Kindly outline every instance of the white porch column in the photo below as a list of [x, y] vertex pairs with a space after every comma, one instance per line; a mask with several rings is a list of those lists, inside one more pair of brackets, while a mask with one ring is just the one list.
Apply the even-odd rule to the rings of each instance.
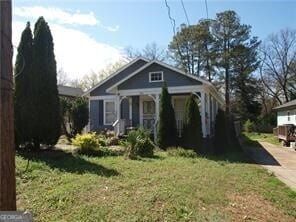
[[156, 94], [155, 100], [156, 114], [156, 119], [158, 122], [159, 118], [159, 94]]
[[154, 130], [154, 141], [156, 144], [157, 140], [157, 135], [158, 131], [156, 127], [157, 127], [159, 119], [159, 94], [156, 94], [155, 97], [155, 101], [154, 99], [155, 103], [155, 107], [156, 111], [155, 113], [156, 117], [155, 119], [157, 120], [155, 120], [157, 124]]
[[129, 106], [129, 116], [130, 126], [132, 126], [132, 97], [130, 97], [128, 98]]
[[119, 120], [120, 118], [120, 104], [121, 102], [120, 97], [121, 96], [117, 95], [116, 100], [116, 112], [117, 118], [115, 119]]
[[205, 92], [201, 92], [201, 117], [202, 127], [203, 137], [205, 138], [207, 134], [206, 129], [206, 114], [205, 116], [206, 111], [205, 96]]

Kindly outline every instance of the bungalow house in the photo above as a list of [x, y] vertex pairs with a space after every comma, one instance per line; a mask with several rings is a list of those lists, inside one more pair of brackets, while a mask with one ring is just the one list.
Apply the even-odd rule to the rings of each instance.
[[106, 129], [114, 130], [116, 135], [125, 134], [127, 128], [141, 126], [149, 130], [156, 135], [159, 118], [159, 112], [161, 88], [164, 82], [167, 84], [169, 93], [171, 94], [176, 120], [176, 124], [179, 136], [181, 136], [183, 127], [183, 120], [186, 99], [190, 94], [194, 94], [200, 109], [202, 121], [202, 131], [205, 138], [213, 135], [215, 117], [217, 113], [218, 107], [223, 107], [224, 101], [214, 86], [209, 82], [195, 76], [189, 75], [178, 69], [162, 62], [154, 60], [150, 61], [140, 57], [132, 61], [99, 83], [83, 95], [89, 97], [90, 117], [89, 127], [90, 131], [98, 131]]

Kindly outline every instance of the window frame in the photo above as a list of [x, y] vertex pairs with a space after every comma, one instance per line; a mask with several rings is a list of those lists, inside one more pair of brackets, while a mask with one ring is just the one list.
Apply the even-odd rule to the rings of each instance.
[[[114, 100], [104, 100], [104, 114], [103, 112], [104, 125], [111, 125], [115, 122], [114, 121], [116, 121], [116, 101]], [[106, 120], [107, 120], [106, 115], [108, 113], [112, 113], [110, 112], [106, 112], [106, 104], [111, 102], [114, 103], [114, 111], [115, 119], [112, 123], [107, 123]]]
[[[152, 71], [154, 72], [149, 72], [149, 81], [150, 83], [159, 82], [163, 82], [164, 80], [164, 78], [163, 71]], [[153, 74], [157, 74], [155, 73], [160, 73], [161, 75], [161, 80], [152, 80], [152, 77], [151, 79], [152, 75]]]

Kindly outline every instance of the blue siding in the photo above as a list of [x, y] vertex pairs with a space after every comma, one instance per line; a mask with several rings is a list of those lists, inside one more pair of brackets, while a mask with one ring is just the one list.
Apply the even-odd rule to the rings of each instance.
[[92, 131], [96, 131], [98, 126], [99, 126], [99, 100], [91, 100], [90, 103], [90, 130]]
[[132, 73], [147, 63], [147, 62], [143, 60], [139, 60], [116, 75], [115, 76], [111, 78], [103, 84], [92, 91], [90, 92], [90, 96], [94, 96], [111, 95], [108, 93], [106, 93], [106, 89], [110, 87], [118, 82]]
[[129, 120], [129, 103], [128, 99], [123, 99], [121, 103], [121, 119]]
[[139, 96], [132, 96], [132, 126], [138, 126], [140, 123], [140, 118], [139, 103]]
[[113, 127], [109, 125], [105, 125], [103, 124], [104, 106], [103, 100], [91, 100], [90, 103], [90, 130], [93, 131], [98, 131], [106, 129], [113, 129]]
[[120, 90], [133, 89], [154, 88], [158, 88], [163, 86], [163, 82], [158, 82], [150, 83], [149, 80], [149, 72], [159, 71], [163, 71], [163, 76], [164, 80], [167, 84], [169, 87], [178, 86], [196, 85], [200, 85], [203, 84], [199, 81], [186, 76], [167, 68], [155, 63], [149, 66], [118, 86], [119, 91]]

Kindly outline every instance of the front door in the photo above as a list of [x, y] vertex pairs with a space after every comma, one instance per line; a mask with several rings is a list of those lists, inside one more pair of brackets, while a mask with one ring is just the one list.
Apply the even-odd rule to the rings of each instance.
[[144, 129], [146, 129], [152, 132], [153, 132], [155, 121], [155, 102], [152, 100], [148, 100], [150, 101], [143, 101], [143, 125]]

